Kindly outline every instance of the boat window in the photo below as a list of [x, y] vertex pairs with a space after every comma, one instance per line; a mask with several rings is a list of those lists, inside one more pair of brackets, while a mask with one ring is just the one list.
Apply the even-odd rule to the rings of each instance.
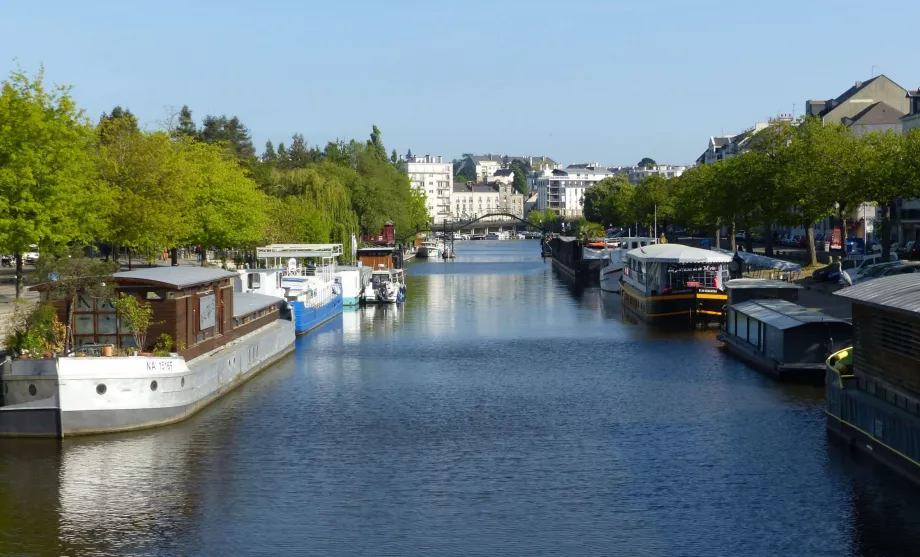
[[744, 314], [738, 313], [736, 316], [736, 325], [737, 329], [736, 336], [743, 340], [747, 340], [748, 336], [748, 317]]
[[248, 276], [248, 288], [253, 289], [257, 289], [261, 287], [261, 279], [259, 274], [255, 273], [249, 273]]
[[736, 334], [735, 327], [735, 321], [736, 321], [735, 317], [736, 313], [733, 309], [728, 310], [727, 323], [727, 330], [729, 334]]
[[692, 288], [720, 288], [724, 282], [721, 280], [722, 266], [718, 264], [672, 264], [668, 265], [669, 286], [674, 290], [684, 290]]
[[650, 290], [658, 290], [660, 286], [660, 280], [661, 268], [659, 263], [649, 263], [647, 266], [646, 280]]
[[165, 291], [146, 291], [146, 300], [161, 300], [165, 298]]
[[748, 323], [749, 337], [749, 342], [755, 346], [760, 347], [760, 322], [754, 319], [749, 319]]

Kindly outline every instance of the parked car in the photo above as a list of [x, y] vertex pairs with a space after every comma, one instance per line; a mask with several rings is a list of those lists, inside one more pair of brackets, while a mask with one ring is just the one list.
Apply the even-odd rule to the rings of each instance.
[[897, 248], [892, 248], [892, 252], [893, 251], [898, 254], [900, 259], [910, 259], [910, 254], [913, 249], [915, 244], [915, 240], [911, 240], [902, 245], [898, 244]]
[[894, 267], [905, 265], [900, 261], [885, 262], [867, 265], [842, 272], [839, 282], [845, 285], [852, 285], [883, 276], [884, 273]]
[[40, 256], [40, 254], [36, 251], [31, 251], [23, 253], [22, 258], [24, 264], [32, 264], [32, 265], [36, 264]]
[[738, 241], [743, 241], [745, 238], [745, 231], [737, 231], [735, 235], [735, 240]]
[[856, 266], [857, 261], [852, 259], [846, 259], [841, 262], [835, 262], [814, 271], [812, 275], [813, 280], [821, 282], [826, 281], [834, 282], [839, 280], [841, 271], [852, 269]]

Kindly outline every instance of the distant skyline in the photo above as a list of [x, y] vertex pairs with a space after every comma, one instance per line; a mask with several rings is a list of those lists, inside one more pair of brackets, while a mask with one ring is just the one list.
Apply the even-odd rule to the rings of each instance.
[[367, 139], [373, 124], [381, 128], [387, 149], [456, 158], [463, 153], [546, 155], [561, 163], [595, 162], [628, 166], [647, 156], [666, 164], [691, 164], [705, 149], [708, 136], [735, 133], [780, 113], [802, 114], [806, 100], [834, 98], [856, 82], [883, 73], [906, 89], [920, 87], [920, 69], [912, 40], [920, 6], [906, 2], [817, 2], [725, 3], [713, 6], [678, 0], [637, 2], [567, 1], [372, 2], [361, 0], [348, 4], [281, 1], [263, 5], [234, 1], [162, 2], [154, 3], [80, 2], [0, 3], [0, 66], [4, 79], [17, 64], [32, 74], [44, 63], [47, 81], [72, 85], [74, 97], [93, 121], [117, 104], [130, 109], [147, 128], [155, 128], [182, 105], [189, 105], [198, 124], [205, 115], [237, 115], [250, 130], [258, 153], [268, 139], [289, 144], [292, 133], [302, 133], [311, 146], [337, 139]]

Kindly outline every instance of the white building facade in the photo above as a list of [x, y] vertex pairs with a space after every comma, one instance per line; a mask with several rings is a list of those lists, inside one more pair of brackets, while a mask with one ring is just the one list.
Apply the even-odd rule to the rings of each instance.
[[573, 218], [583, 215], [584, 194], [586, 190], [604, 179], [615, 175], [605, 168], [589, 167], [582, 165], [573, 165], [564, 169], [558, 169], [541, 173], [536, 179], [537, 201], [536, 207], [539, 211], [548, 208], [553, 209], [557, 215], [568, 218]]
[[453, 187], [453, 164], [449, 162], [443, 162], [442, 156], [415, 156], [410, 153], [406, 158], [405, 165], [412, 187], [423, 192], [426, 197], [426, 206], [430, 220], [436, 224], [442, 223], [450, 216], [451, 208], [451, 195]]
[[[453, 191], [450, 202], [452, 209], [451, 218], [458, 220], [468, 220], [478, 218], [491, 213], [508, 213], [520, 218], [524, 218], [524, 195], [515, 192], [513, 186], [500, 183], [474, 184], [458, 184], [453, 185]], [[492, 220], [503, 220], [505, 217], [496, 217]]]

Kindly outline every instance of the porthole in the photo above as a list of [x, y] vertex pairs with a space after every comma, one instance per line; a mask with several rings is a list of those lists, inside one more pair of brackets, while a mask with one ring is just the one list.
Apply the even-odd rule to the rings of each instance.
[[158, 384], [156, 380], [152, 381], [150, 385], [150, 389], [153, 391], [156, 391], [158, 387]]
[[184, 387], [185, 385], [185, 381], [184, 377], [182, 377], [180, 383], [180, 387]]
[[97, 384], [96, 389], [97, 394], [102, 395], [106, 394], [107, 388], [105, 384]]
[[37, 390], [34, 384], [30, 384], [28, 389], [29, 393], [31, 396], [35, 396], [37, 392]]

